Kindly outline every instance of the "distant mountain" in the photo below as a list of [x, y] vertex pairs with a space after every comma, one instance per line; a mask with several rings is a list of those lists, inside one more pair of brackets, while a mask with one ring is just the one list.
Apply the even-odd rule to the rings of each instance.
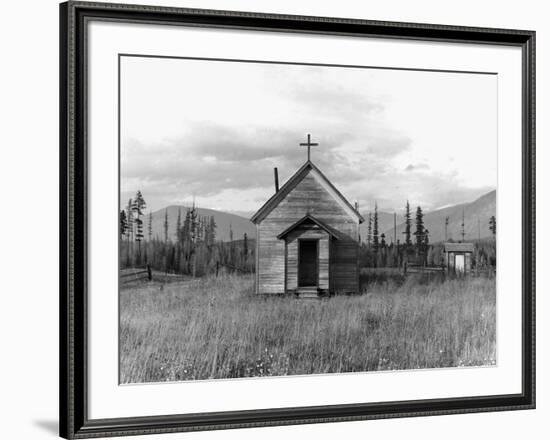
[[[445, 218], [449, 216], [449, 223], [447, 229], [447, 239], [461, 240], [461, 226], [463, 213], [464, 211], [465, 235], [465, 240], [477, 240], [478, 236], [483, 239], [492, 236], [489, 227], [489, 220], [491, 216], [496, 215], [496, 191], [492, 191], [471, 202], [447, 207], [432, 211], [424, 212], [424, 225], [429, 231], [429, 238], [432, 243], [445, 241]], [[390, 242], [394, 235], [393, 222], [393, 214], [379, 213], [379, 229], [385, 233], [387, 242]], [[402, 212], [397, 217], [397, 239], [403, 242], [404, 238], [405, 225]], [[411, 218], [412, 222], [411, 231], [413, 233], [415, 229], [415, 222], [416, 206], [411, 205]], [[361, 227], [366, 231], [366, 221]], [[366, 237], [366, 232], [362, 232], [362, 237]], [[389, 224], [387, 222], [388, 215], [390, 217]]]
[[[394, 217], [393, 213], [389, 213], [380, 211], [378, 213], [378, 228], [380, 234], [392, 228], [392, 238], [393, 236], [393, 231]], [[363, 241], [365, 241], [368, 234], [368, 212], [361, 212], [365, 220], [360, 226], [360, 234]], [[389, 244], [390, 240], [388, 234], [386, 232], [386, 240]], [[400, 221], [399, 217], [398, 215], [397, 222]]]
[[[496, 191], [492, 191], [472, 202], [456, 205], [432, 211], [424, 211], [424, 225], [429, 231], [430, 243], [445, 241], [445, 217], [449, 217], [448, 231], [447, 235], [448, 239], [461, 240], [461, 232], [462, 214], [464, 210], [466, 240], [476, 240], [478, 236], [478, 219], [480, 238], [486, 238], [491, 236], [488, 223], [491, 216], [496, 214]], [[249, 239], [256, 239], [256, 226], [247, 218], [240, 215], [204, 208], [197, 208], [199, 216], [213, 216], [217, 225], [216, 236], [218, 240], [229, 241], [229, 230], [231, 225], [234, 240], [240, 240], [246, 232]], [[170, 206], [166, 208], [153, 212], [153, 237], [163, 238], [164, 234], [164, 222], [165, 210], [168, 210], [169, 234], [174, 240], [178, 212], [180, 208], [182, 215], [182, 224], [188, 207], [184, 206]], [[394, 236], [394, 213], [378, 212], [380, 234], [385, 233], [388, 244], [392, 241]], [[403, 242], [405, 226], [402, 212], [397, 217], [397, 239]], [[368, 212], [361, 212], [366, 221], [360, 225], [360, 233], [363, 241], [366, 241], [368, 224]], [[416, 206], [411, 205], [411, 215], [412, 221], [411, 234], [415, 229], [415, 222]], [[145, 231], [149, 220], [146, 216], [145, 221]]]
[[[197, 208], [198, 215], [207, 217], [214, 216], [215, 221], [217, 226], [216, 231], [216, 240], [229, 241], [229, 230], [231, 225], [234, 240], [242, 239], [245, 232], [250, 239], [255, 239], [256, 235], [256, 226], [246, 218], [237, 215], [215, 210], [203, 208]], [[165, 211], [168, 211], [168, 229], [169, 237], [174, 241], [176, 237], [176, 227], [178, 212], [180, 208], [183, 223], [188, 207], [184, 206], [171, 206], [153, 212], [153, 237], [164, 238], [164, 225]], [[148, 213], [144, 220], [145, 231], [147, 230], [148, 220]]]

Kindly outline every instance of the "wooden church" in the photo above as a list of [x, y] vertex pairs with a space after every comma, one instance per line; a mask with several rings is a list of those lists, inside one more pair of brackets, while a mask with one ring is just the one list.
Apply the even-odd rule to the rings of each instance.
[[308, 141], [300, 145], [307, 146], [308, 151], [307, 160], [287, 182], [279, 190], [276, 172], [275, 179], [276, 193], [250, 218], [257, 228], [256, 251], [256, 270], [255, 291], [259, 294], [296, 294], [304, 297], [342, 293], [354, 293], [359, 291], [358, 251], [359, 247], [359, 226], [364, 220], [358, 211], [345, 198], [330, 181], [310, 160], [310, 147], [318, 145], [311, 142], [309, 134]]

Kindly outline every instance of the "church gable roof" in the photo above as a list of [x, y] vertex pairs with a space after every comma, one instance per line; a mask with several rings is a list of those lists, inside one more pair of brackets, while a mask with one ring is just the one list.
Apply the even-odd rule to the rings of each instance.
[[322, 229], [326, 232], [331, 236], [337, 239], [341, 239], [340, 233], [333, 228], [327, 225], [323, 222], [311, 215], [308, 214], [289, 227], [277, 236], [278, 239], [281, 239], [285, 237], [294, 230], [303, 224], [308, 223], [317, 225], [318, 227]]
[[447, 252], [470, 252], [470, 253], [474, 251], [474, 247], [473, 243], [453, 243], [447, 242], [449, 243], [444, 243], [444, 251]]
[[253, 223], [259, 223], [303, 180], [310, 172], [314, 172], [323, 184], [329, 193], [339, 202], [349, 215], [358, 219], [359, 223], [363, 223], [364, 219], [361, 215], [336, 188], [329, 180], [312, 162], [308, 160], [304, 164], [271, 198], [267, 200], [265, 204], [250, 218]]

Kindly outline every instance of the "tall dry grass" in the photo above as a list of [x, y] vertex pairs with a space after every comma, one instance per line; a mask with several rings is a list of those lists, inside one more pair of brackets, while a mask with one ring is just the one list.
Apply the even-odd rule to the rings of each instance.
[[254, 295], [252, 277], [226, 276], [165, 285], [162, 289], [155, 283], [126, 288], [121, 291], [120, 329], [121, 383], [289, 375], [298, 374], [353, 372], [378, 370], [490, 365], [495, 363], [496, 352], [495, 283], [493, 279], [475, 278], [423, 283], [411, 276], [399, 285], [391, 281], [370, 285], [366, 294], [359, 296], [341, 296], [323, 300], [301, 300], [285, 297], [263, 297]]

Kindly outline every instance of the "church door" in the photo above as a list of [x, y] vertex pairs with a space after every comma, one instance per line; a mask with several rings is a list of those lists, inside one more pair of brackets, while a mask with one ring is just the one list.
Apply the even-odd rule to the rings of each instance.
[[318, 282], [318, 240], [299, 240], [299, 258], [298, 262], [299, 266], [298, 275], [299, 275], [298, 283], [299, 287], [313, 286], [317, 286]]

